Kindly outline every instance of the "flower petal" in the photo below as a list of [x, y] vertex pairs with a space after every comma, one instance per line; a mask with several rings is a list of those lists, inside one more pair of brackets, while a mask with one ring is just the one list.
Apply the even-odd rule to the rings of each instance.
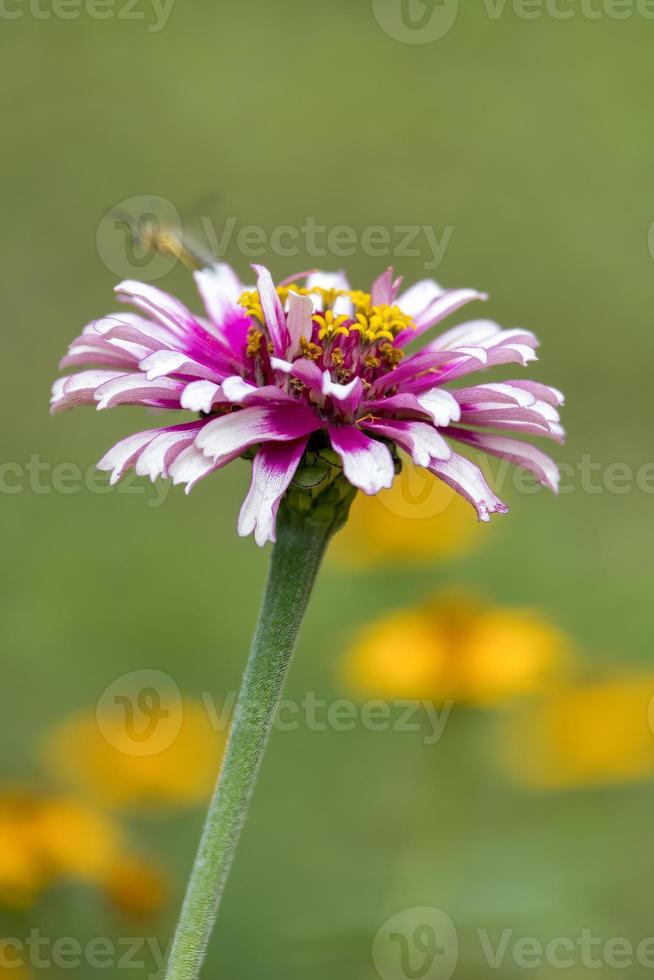
[[429, 466], [429, 470], [458, 492], [475, 507], [480, 521], [489, 522], [491, 513], [507, 513], [509, 509], [493, 492], [488, 485], [479, 467], [466, 458], [453, 452], [449, 460], [445, 461], [432, 461]]
[[454, 398], [463, 408], [475, 407], [475, 409], [500, 407], [504, 405], [509, 405], [523, 407], [529, 407], [535, 403], [536, 398], [526, 390], [508, 383], [483, 384], [453, 391]]
[[487, 300], [488, 296], [473, 289], [455, 289], [443, 292], [435, 297], [432, 303], [419, 315], [414, 318], [415, 329], [410, 328], [399, 333], [395, 340], [395, 346], [402, 347], [465, 305], [476, 300], [483, 301]]
[[270, 362], [273, 369], [297, 378], [312, 391], [322, 393], [323, 375], [320, 369], [316, 363], [303, 357], [299, 358], [292, 362], [277, 358], [271, 357]]
[[262, 546], [268, 541], [275, 541], [275, 529], [276, 517], [280, 502], [290, 483], [297, 469], [308, 440], [308, 435], [301, 438], [279, 443], [266, 443], [260, 449], [253, 462], [251, 486], [240, 512], [238, 524], [238, 535], [245, 536], [254, 531], [257, 545]]
[[392, 305], [394, 301], [396, 290], [394, 280], [394, 271], [392, 267], [388, 267], [373, 283], [371, 289], [371, 306], [388, 305]]
[[[216, 464], [205, 456], [196, 446], [192, 444], [183, 450], [172, 463], [169, 467], [168, 473], [174, 484], [184, 484], [187, 495], [199, 481], [211, 473], [219, 469], [222, 464]], [[225, 460], [225, 464], [236, 458], [237, 454]]]
[[90, 405], [95, 403], [95, 394], [98, 388], [110, 381], [127, 377], [132, 377], [132, 375], [114, 370], [91, 370], [80, 372], [74, 375], [57, 379], [52, 387], [51, 408], [52, 414], [83, 405]]
[[161, 477], [166, 478], [168, 474], [168, 468], [181, 452], [193, 442], [198, 430], [205, 423], [201, 420], [183, 425], [164, 429], [138, 453], [138, 457], [135, 462], [135, 470], [138, 476], [149, 476], [152, 482]]
[[271, 441], [285, 441], [299, 438], [316, 430], [322, 426], [322, 422], [312, 410], [300, 404], [295, 404], [291, 407], [271, 404], [264, 407], [258, 406], [245, 408], [209, 421], [198, 434], [195, 444], [204, 454], [215, 462], [219, 462], [236, 453], [237, 455], [256, 443]]
[[102, 458], [97, 464], [97, 468], [102, 471], [111, 471], [110, 485], [114, 485], [134, 463], [143, 449], [164, 430], [155, 429], [136, 433], [129, 436], [116, 443]]
[[171, 350], [160, 350], [149, 354], [139, 364], [139, 368], [146, 373], [147, 380], [151, 381], [167, 375], [178, 374], [210, 380], [218, 383], [222, 382], [222, 374], [213, 371], [207, 367], [190, 358], [186, 354]]
[[436, 387], [423, 392], [416, 396], [421, 407], [431, 415], [436, 425], [441, 426], [446, 426], [452, 421], [459, 421], [461, 410], [458, 402], [452, 393], [443, 389]]
[[180, 404], [182, 408], [195, 412], [201, 412], [209, 414], [214, 405], [224, 403], [226, 400], [223, 395], [221, 386], [210, 381], [200, 380], [186, 385], [180, 399]]
[[114, 407], [120, 404], [140, 405], [173, 408], [181, 408], [180, 398], [185, 387], [184, 382], [163, 378], [148, 382], [143, 374], [135, 373], [127, 375], [122, 375], [106, 382], [98, 387], [94, 394], [98, 411]]
[[237, 304], [238, 300], [245, 288], [234, 270], [226, 263], [217, 263], [193, 273], [195, 282], [204, 304], [206, 310], [214, 326], [220, 328], [225, 317]]
[[542, 451], [527, 443], [497, 435], [456, 428], [452, 428], [445, 432], [447, 436], [500, 458], [505, 459], [533, 473], [541, 483], [548, 487], [554, 492], [558, 492], [560, 476], [556, 463]]
[[273, 347], [274, 354], [280, 357], [284, 355], [288, 347], [289, 339], [285, 316], [270, 273], [265, 267], [253, 264], [253, 268], [257, 276], [257, 288], [265, 320]]
[[434, 301], [446, 292], [443, 288], [433, 280], [426, 279], [414, 284], [397, 298], [396, 302], [401, 311], [415, 319], [427, 310]]
[[290, 341], [286, 355], [291, 360], [300, 353], [302, 339], [310, 340], [312, 335], [312, 324], [313, 304], [310, 296], [303, 296], [290, 291], [288, 298], [288, 308], [287, 325]]
[[544, 401], [554, 406], [562, 406], [565, 402], [565, 398], [562, 392], [556, 388], [542, 384], [538, 382], [526, 380], [512, 380], [504, 383], [515, 388], [520, 388], [532, 395], [535, 399]]
[[385, 488], [390, 488], [394, 478], [394, 464], [388, 448], [382, 443], [367, 436], [354, 426], [339, 426], [330, 425], [328, 429], [331, 442], [334, 450], [341, 458], [345, 475], [351, 484], [359, 488], [368, 495], [373, 495]]
[[418, 421], [390, 419], [386, 420], [376, 419], [371, 421], [363, 421], [359, 424], [367, 430], [393, 441], [411, 456], [415, 464], [427, 468], [432, 459], [448, 460], [453, 452], [449, 446], [434, 426], [426, 422]]

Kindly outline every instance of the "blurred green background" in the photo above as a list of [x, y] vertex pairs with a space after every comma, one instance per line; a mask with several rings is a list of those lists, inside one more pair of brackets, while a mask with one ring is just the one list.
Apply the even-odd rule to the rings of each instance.
[[[108, 19], [39, 17], [27, 7], [0, 25], [4, 185], [1, 240], [5, 322], [4, 460], [25, 468], [30, 459], [90, 467], [117, 438], [150, 424], [138, 408], [48, 417], [49, 388], [66, 345], [90, 319], [115, 309], [110, 291], [122, 273], [104, 263], [96, 242], [97, 228], [115, 205], [136, 195], [158, 195], [173, 203], [191, 234], [202, 240], [202, 216], [219, 231], [228, 217], [272, 231], [312, 216], [322, 226], [427, 225], [454, 230], [439, 268], [425, 272], [428, 254], [390, 259], [409, 282], [433, 274], [443, 285], [485, 288], [492, 296], [484, 315], [534, 330], [542, 340], [541, 361], [530, 374], [566, 390], [568, 444], [553, 455], [576, 468], [585, 454], [596, 464], [627, 463], [634, 473], [652, 459], [649, 390], [653, 356], [654, 260], [647, 242], [654, 211], [651, 105], [653, 21], [642, 18], [588, 17], [523, 19], [509, 7], [495, 20], [482, 4], [464, 4], [450, 33], [431, 44], [405, 44], [383, 31], [368, 0], [280, 1], [243, 4], [176, 0], [163, 30], [147, 30], [155, 15], [141, 2], [145, 20]], [[449, 912], [459, 931], [459, 978], [491, 976], [474, 931], [513, 928], [515, 935], [576, 937], [585, 925], [604, 938], [650, 936], [652, 782], [533, 794], [510, 785], [492, 760], [492, 714], [456, 708], [440, 743], [428, 746], [419, 733], [275, 732], [247, 824], [212, 948], [207, 975], [243, 978], [374, 978], [370, 943], [384, 921], [405, 907], [434, 906]], [[235, 534], [236, 515], [249, 478], [245, 462], [201, 483], [189, 499], [177, 488], [157, 507], [149, 484], [139, 493], [54, 492], [44, 472], [42, 491], [5, 469], [2, 499], [2, 772], [6, 782], [46, 787], [36, 748], [49, 727], [78, 709], [95, 705], [108, 683], [137, 668], [163, 669], [187, 695], [235, 690], [243, 668], [269, 556]], [[417, 566], [382, 563], [362, 571], [328, 562], [309, 613], [288, 684], [288, 696], [342, 697], [339, 658], [355, 627], [451, 585], [473, 588], [499, 604], [537, 607], [587, 651], [594, 670], [647, 669], [651, 660], [652, 496], [633, 484], [623, 493], [584, 490], [578, 471], [561, 498], [507, 492], [512, 509], [478, 551]], [[147, 935], [169, 935], [203, 818], [199, 808], [132, 823], [132, 832], [165, 861], [171, 880], [171, 896]], [[72, 886], [51, 891], [18, 919], [8, 914], [8, 935], [35, 926], [52, 936], [126, 935], [89, 890]], [[353, 283], [364, 288], [390, 260], [361, 254], [319, 261], [328, 269], [346, 266]], [[158, 283], [198, 307], [188, 272], [177, 267]], [[278, 278], [317, 262], [267, 253], [263, 259]], [[246, 279], [248, 262], [232, 242], [226, 256]], [[46, 975], [90, 975], [85, 967]], [[506, 962], [503, 976], [525, 972]]]

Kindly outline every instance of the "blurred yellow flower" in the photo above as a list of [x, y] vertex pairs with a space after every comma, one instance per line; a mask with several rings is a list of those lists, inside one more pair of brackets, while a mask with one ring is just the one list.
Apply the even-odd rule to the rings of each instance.
[[203, 803], [213, 788], [226, 737], [224, 732], [217, 731], [205, 706], [200, 700], [185, 699], [172, 714], [162, 715], [165, 738], [158, 731], [156, 718], [149, 740], [136, 742], [127, 714], [115, 713], [102, 717], [91, 711], [76, 714], [51, 730], [46, 739], [44, 757], [49, 770], [57, 776], [105, 805], [142, 807], [168, 805], [184, 806]]
[[464, 499], [440, 480], [403, 457], [402, 470], [389, 490], [382, 491], [372, 498], [359, 493], [353, 503], [345, 529], [335, 539], [329, 554], [341, 564], [358, 567], [378, 564], [382, 562], [411, 563], [432, 560], [466, 552], [485, 541], [492, 528], [480, 528], [473, 511]]
[[149, 918], [161, 908], [168, 896], [168, 885], [166, 873], [161, 866], [148, 858], [128, 855], [113, 865], [104, 883], [106, 893], [113, 906], [119, 911], [130, 918], [140, 920]]
[[124, 838], [121, 830], [111, 818], [94, 810], [83, 802], [63, 797], [56, 797], [42, 802], [36, 824], [36, 830], [42, 851], [54, 874], [93, 881], [103, 878], [124, 850]]
[[567, 687], [533, 703], [506, 718], [501, 725], [499, 747], [501, 760], [509, 775], [523, 786], [534, 789], [552, 789], [620, 784], [654, 777], [654, 757], [653, 710], [650, 704], [654, 695], [654, 673], [618, 675], [598, 681]]
[[568, 638], [541, 615], [532, 610], [494, 607], [470, 596], [459, 594], [435, 599], [416, 607], [390, 613], [363, 628], [346, 654], [343, 666], [343, 677], [348, 687], [362, 697], [449, 699], [482, 706], [490, 706], [510, 697], [538, 691], [571, 670], [575, 653]]
[[30, 905], [47, 880], [48, 874], [40, 853], [35, 844], [34, 828], [36, 813], [36, 802], [17, 793], [0, 795], [0, 904], [18, 907]]
[[47, 797], [25, 791], [12, 790], [0, 795], [0, 903], [14, 907], [26, 907], [36, 899], [41, 891], [58, 880], [72, 878], [80, 880], [96, 881], [105, 877], [122, 852], [123, 840], [120, 830], [110, 818], [91, 809], [86, 803], [67, 797]]

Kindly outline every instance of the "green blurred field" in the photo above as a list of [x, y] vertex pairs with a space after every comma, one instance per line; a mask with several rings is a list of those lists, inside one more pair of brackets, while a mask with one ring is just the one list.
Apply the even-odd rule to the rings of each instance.
[[[652, 20], [489, 18], [482, 5], [467, 5], [450, 34], [431, 45], [400, 44], [381, 31], [366, 0], [221, 4], [177, 0], [165, 29], [154, 34], [140, 21], [37, 19], [31, 14], [1, 23], [3, 152], [2, 267], [4, 278], [4, 459], [23, 466], [36, 453], [43, 462], [91, 465], [118, 437], [148, 425], [139, 409], [48, 417], [49, 388], [66, 345], [87, 321], [111, 309], [116, 275], [102, 264], [96, 248], [96, 226], [113, 204], [138, 193], [167, 197], [196, 230], [199, 216], [264, 226], [298, 225], [309, 215], [328, 227], [423, 224], [455, 229], [436, 278], [445, 285], [471, 285], [491, 292], [488, 316], [535, 330], [543, 344], [534, 375], [567, 391], [569, 441], [556, 458], [640, 466], [652, 460], [650, 378], [653, 356], [654, 261], [647, 244], [652, 220]], [[474, 930], [514, 928], [516, 935], [576, 936], [585, 925], [604, 937], [650, 935], [652, 784], [531, 796], [508, 787], [492, 764], [489, 715], [457, 710], [440, 744], [426, 747], [418, 734], [302, 732], [274, 735], [224, 906], [206, 976], [373, 979], [370, 942], [384, 920], [403, 908], [426, 905], [445, 909], [458, 926], [461, 980], [493, 975], [480, 958]], [[107, 684], [123, 673], [146, 667], [166, 670], [186, 693], [231, 691], [239, 683], [268, 557], [234, 532], [248, 469], [240, 463], [199, 486], [188, 500], [178, 488], [157, 508], [142, 494], [2, 492], [2, 768], [5, 779], [39, 778], [34, 748], [46, 727], [76, 708], [94, 704]], [[537, 606], [575, 638], [599, 668], [651, 663], [652, 495], [640, 491], [587, 493], [576, 482], [563, 497], [511, 495], [512, 510], [487, 547], [453, 563], [355, 573], [327, 565], [309, 615], [289, 683], [289, 696], [339, 697], [338, 654], [355, 625], [449, 584], [473, 586], [500, 603]], [[194, 812], [133, 825], [172, 868], [174, 894], [154, 932], [164, 937], [172, 926], [202, 819]], [[91, 895], [70, 887], [36, 908], [29, 922], [54, 936], [114, 935], [118, 927]], [[330, 269], [346, 264], [355, 284], [367, 284], [388, 260], [364, 256], [323, 262]], [[196, 303], [187, 273], [178, 268], [159, 284]], [[279, 278], [316, 260], [264, 257]], [[424, 277], [424, 256], [394, 262], [409, 281]], [[245, 277], [248, 261], [231, 249], [228, 257]]]

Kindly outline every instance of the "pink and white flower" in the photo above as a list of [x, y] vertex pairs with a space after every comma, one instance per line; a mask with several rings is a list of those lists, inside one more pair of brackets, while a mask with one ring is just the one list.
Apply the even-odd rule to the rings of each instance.
[[332, 446], [350, 483], [370, 496], [391, 485], [395, 471], [392, 449], [396, 445], [470, 501], [482, 521], [509, 510], [490, 488], [478, 466], [452, 448], [451, 440], [512, 462], [532, 472], [541, 483], [557, 491], [558, 467], [545, 453], [513, 435], [533, 435], [563, 441], [557, 406], [564, 402], [560, 391], [524, 379], [454, 388], [445, 386], [477, 371], [504, 364], [525, 365], [536, 359], [537, 338], [525, 329], [503, 329], [492, 320], [476, 320], [454, 327], [410, 353], [406, 347], [469, 302], [488, 298], [472, 289], [445, 290], [428, 279], [400, 294], [400, 282], [389, 269], [374, 282], [369, 293], [353, 291], [342, 274], [304, 273], [275, 286], [267, 268], [254, 266], [257, 286], [246, 288], [228, 265], [218, 264], [194, 274], [207, 314], [196, 317], [184, 304], [152, 285], [127, 280], [115, 288], [119, 299], [140, 311], [114, 314], [90, 323], [71, 345], [60, 366], [83, 369], [54, 383], [52, 412], [92, 403], [101, 409], [128, 404], [192, 412], [192, 421], [135, 433], [117, 443], [97, 464], [116, 481], [130, 468], [153, 479], [164, 477], [185, 485], [187, 492], [202, 478], [249, 451], [255, 452], [251, 488], [242, 507], [238, 528], [240, 535], [254, 532], [258, 545], [274, 539], [277, 509], [306, 451]]

